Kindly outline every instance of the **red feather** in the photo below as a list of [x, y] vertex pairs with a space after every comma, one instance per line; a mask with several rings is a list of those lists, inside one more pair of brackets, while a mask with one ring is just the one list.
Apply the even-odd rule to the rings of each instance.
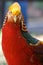
[[6, 22], [2, 29], [2, 47], [4, 55], [7, 61], [8, 65], [41, 65], [37, 58], [35, 56], [33, 52], [32, 47], [28, 45], [26, 39], [25, 40], [21, 33], [20, 28], [20, 23], [16, 22], [18, 23], [10, 22]]

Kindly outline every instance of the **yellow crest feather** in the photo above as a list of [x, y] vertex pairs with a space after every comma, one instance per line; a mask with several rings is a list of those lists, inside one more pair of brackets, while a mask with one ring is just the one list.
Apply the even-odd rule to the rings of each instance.
[[19, 15], [21, 12], [21, 8], [18, 2], [16, 2], [12, 4], [8, 9], [8, 10], [12, 12], [13, 15]]

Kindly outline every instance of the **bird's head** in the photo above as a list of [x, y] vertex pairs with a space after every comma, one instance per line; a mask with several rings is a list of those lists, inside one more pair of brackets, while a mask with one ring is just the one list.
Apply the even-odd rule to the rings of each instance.
[[21, 12], [21, 7], [18, 2], [13, 3], [11, 6], [10, 5], [8, 9], [11, 13], [12, 11], [12, 15], [16, 15], [16, 16], [20, 14]]
[[16, 23], [18, 19], [20, 21], [22, 16], [21, 9], [21, 7], [18, 2], [16, 2], [14, 3], [10, 6], [9, 5], [8, 11], [6, 15], [8, 21], [13, 22], [14, 21]]

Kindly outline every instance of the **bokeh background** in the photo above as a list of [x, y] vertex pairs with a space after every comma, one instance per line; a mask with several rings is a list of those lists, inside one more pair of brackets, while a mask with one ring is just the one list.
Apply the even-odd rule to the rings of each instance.
[[7, 63], [3, 54], [1, 44], [2, 46], [2, 32], [1, 32], [4, 19], [6, 13], [9, 6], [16, 1], [19, 2], [19, 3], [21, 6], [22, 11], [24, 18], [25, 21], [24, 21], [28, 29], [28, 32], [34, 37], [38, 39], [43, 41], [43, 2], [36, 1], [30, 0], [31, 1], [27, 0], [0, 0], [0, 65], [7, 65]]

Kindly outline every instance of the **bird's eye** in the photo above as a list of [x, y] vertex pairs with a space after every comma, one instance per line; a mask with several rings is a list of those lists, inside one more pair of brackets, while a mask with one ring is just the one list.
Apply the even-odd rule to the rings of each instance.
[[10, 11], [9, 10], [7, 14], [10, 15], [13, 13]]
[[11, 10], [9, 13], [12, 14]]

